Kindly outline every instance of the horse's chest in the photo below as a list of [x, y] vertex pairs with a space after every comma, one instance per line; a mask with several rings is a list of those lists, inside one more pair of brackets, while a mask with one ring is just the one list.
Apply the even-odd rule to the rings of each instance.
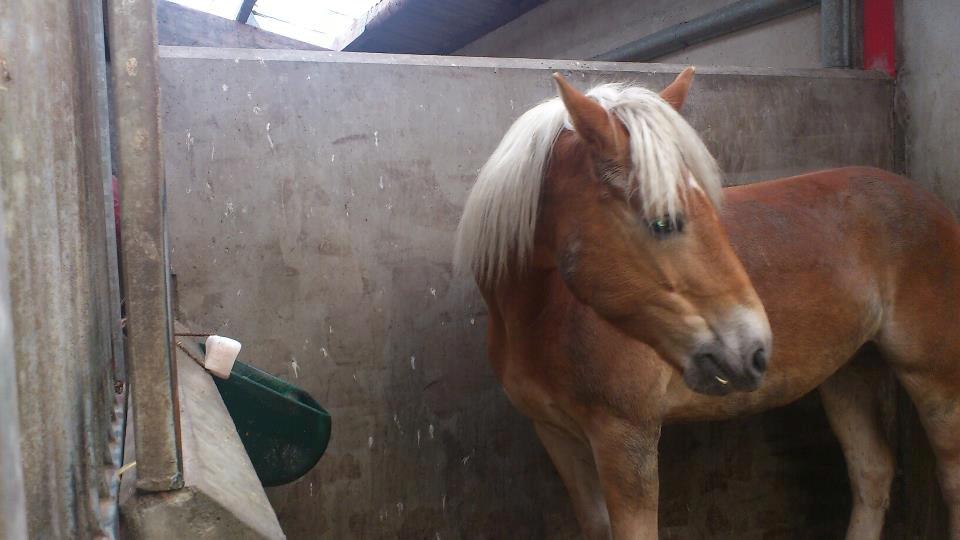
[[550, 385], [549, 381], [561, 378], [560, 373], [552, 378], [547, 372], [547, 362], [539, 362], [537, 358], [523, 355], [506, 355], [507, 357], [499, 360], [498, 376], [505, 393], [513, 406], [523, 414], [536, 422], [545, 422], [573, 429], [571, 418], [561, 405], [567, 401], [558, 389]]

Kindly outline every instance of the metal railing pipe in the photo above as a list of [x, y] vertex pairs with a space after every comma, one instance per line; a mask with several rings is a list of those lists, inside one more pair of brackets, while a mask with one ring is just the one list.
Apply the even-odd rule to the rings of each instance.
[[741, 0], [726, 7], [703, 16], [686, 21], [659, 31], [592, 58], [601, 61], [649, 61], [696, 44], [800, 11], [818, 5], [820, 0]]

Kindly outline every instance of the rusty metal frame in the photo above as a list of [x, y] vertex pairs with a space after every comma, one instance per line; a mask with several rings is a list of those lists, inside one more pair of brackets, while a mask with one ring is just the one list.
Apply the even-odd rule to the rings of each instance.
[[111, 74], [114, 92], [115, 130], [121, 205], [122, 274], [127, 312], [127, 358], [137, 463], [137, 488], [146, 491], [169, 491], [183, 487], [182, 453], [180, 444], [178, 395], [174, 362], [170, 305], [165, 197], [159, 113], [156, 1], [107, 0]]

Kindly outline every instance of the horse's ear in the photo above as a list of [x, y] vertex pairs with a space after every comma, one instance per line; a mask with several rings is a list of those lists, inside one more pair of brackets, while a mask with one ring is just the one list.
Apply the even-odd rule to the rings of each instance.
[[691, 66], [685, 69], [678, 75], [674, 81], [660, 92], [661, 97], [678, 111], [682, 108], [692, 82], [695, 72], [695, 68]]
[[618, 158], [625, 149], [628, 137], [627, 133], [623, 126], [596, 101], [586, 96], [575, 89], [558, 73], [554, 73], [553, 77], [558, 87], [559, 94], [571, 118], [576, 131], [594, 150], [607, 157]]

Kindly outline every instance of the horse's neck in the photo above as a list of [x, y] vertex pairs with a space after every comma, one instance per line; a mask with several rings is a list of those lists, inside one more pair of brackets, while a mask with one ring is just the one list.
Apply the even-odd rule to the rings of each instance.
[[520, 277], [511, 277], [503, 279], [501, 283], [496, 286], [490, 299], [495, 302], [497, 311], [503, 325], [513, 328], [529, 328], [535, 325], [538, 320], [554, 299], [551, 294], [556, 295], [557, 284], [553, 282], [555, 273], [548, 270], [533, 269], [526, 272]]

